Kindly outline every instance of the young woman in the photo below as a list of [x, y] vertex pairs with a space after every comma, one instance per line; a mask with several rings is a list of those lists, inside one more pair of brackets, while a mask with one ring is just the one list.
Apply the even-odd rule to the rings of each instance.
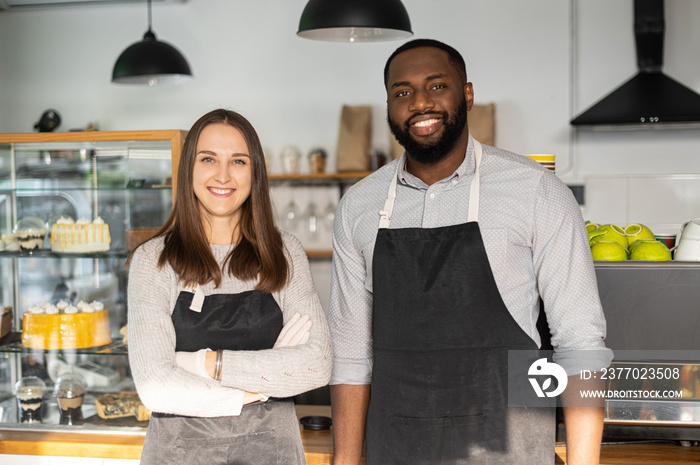
[[141, 465], [169, 463], [192, 464], [304, 464], [305, 460], [294, 405], [290, 397], [327, 384], [330, 378], [331, 352], [327, 322], [312, 281], [305, 252], [296, 238], [275, 228], [262, 149], [256, 131], [246, 119], [235, 112], [219, 109], [202, 116], [192, 127], [185, 140], [177, 178], [177, 191], [174, 209], [158, 235], [135, 250], [130, 258], [128, 296], [129, 357], [133, 378], [142, 403], [153, 412], [146, 435], [141, 460]]

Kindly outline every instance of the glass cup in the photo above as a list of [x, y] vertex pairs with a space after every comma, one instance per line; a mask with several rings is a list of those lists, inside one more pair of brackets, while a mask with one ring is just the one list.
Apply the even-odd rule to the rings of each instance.
[[82, 424], [83, 418], [81, 409], [86, 391], [87, 384], [85, 379], [81, 374], [70, 372], [62, 375], [57, 379], [54, 389], [54, 393], [56, 397], [60, 414], [60, 425], [77, 425]]
[[319, 216], [318, 207], [315, 203], [311, 202], [308, 206], [306, 211], [307, 231], [308, 234], [311, 239], [316, 239], [318, 235], [319, 231]]
[[298, 209], [296, 203], [292, 200], [285, 208], [282, 214], [282, 228], [287, 231], [291, 232], [295, 231], [297, 224], [299, 220], [299, 216]]
[[316, 149], [311, 151], [309, 155], [309, 162], [310, 170], [311, 174], [322, 174], [325, 172], [325, 168], [327, 155], [324, 149]]
[[335, 214], [337, 207], [332, 201], [327, 206], [324, 213], [324, 223], [330, 232], [333, 230], [333, 225], [335, 218]]
[[285, 174], [298, 174], [300, 170], [301, 153], [298, 148], [292, 147], [286, 147], [282, 153], [282, 160], [283, 170]]
[[47, 228], [44, 221], [37, 217], [26, 217], [19, 220], [15, 226], [13, 231], [17, 238], [21, 251], [30, 253], [36, 249], [42, 249], [44, 244]]
[[20, 423], [42, 423], [42, 414], [43, 398], [46, 388], [44, 381], [37, 377], [33, 376], [22, 377], [15, 385], [14, 392], [17, 397], [20, 419]]

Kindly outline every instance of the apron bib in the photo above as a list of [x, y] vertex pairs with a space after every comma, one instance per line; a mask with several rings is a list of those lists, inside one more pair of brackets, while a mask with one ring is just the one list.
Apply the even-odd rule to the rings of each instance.
[[[157, 464], [250, 465], [264, 464], [297, 465], [306, 463], [294, 406], [292, 399], [271, 399], [266, 402], [246, 405], [239, 416], [226, 416], [210, 418], [190, 417], [153, 412], [148, 428], [141, 458], [141, 465]], [[272, 348], [284, 324], [281, 310], [272, 296], [255, 290], [236, 294], [217, 294], [204, 297], [195, 311], [191, 310], [196, 293], [183, 291], [179, 294], [172, 316], [176, 337], [176, 351], [195, 351], [205, 348], [231, 350], [260, 350]]]
[[554, 462], [554, 409], [507, 408], [508, 349], [537, 351], [536, 343], [519, 327], [504, 304], [496, 285], [478, 225], [480, 144], [475, 140], [476, 169], [470, 188], [470, 203], [467, 223], [430, 229], [415, 228], [389, 229], [399, 169], [398, 164], [381, 217], [373, 258], [373, 308], [372, 331], [374, 359], [366, 440], [366, 465], [409, 464], [545, 464]]

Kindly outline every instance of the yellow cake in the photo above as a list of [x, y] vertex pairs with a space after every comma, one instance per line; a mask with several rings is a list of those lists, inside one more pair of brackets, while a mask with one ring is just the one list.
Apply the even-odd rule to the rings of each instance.
[[[82, 310], [60, 301], [56, 306], [33, 306], [23, 316], [23, 329], [21, 338], [23, 346], [31, 348], [48, 350], [61, 349], [78, 349], [102, 346], [112, 342], [108, 310], [103, 308], [102, 303], [85, 304]], [[60, 311], [58, 307], [63, 307]]]
[[99, 216], [90, 224], [86, 219], [82, 218], [75, 223], [71, 217], [61, 217], [52, 225], [50, 242], [52, 251], [59, 253], [91, 253], [109, 251], [111, 239], [109, 231], [109, 227]]

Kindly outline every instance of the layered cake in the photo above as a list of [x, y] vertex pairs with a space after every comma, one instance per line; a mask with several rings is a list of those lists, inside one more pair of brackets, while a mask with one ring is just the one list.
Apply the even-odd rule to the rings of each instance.
[[108, 251], [110, 247], [111, 237], [110, 239], [109, 227], [99, 216], [91, 223], [85, 218], [81, 218], [76, 222], [71, 218], [62, 216], [52, 225], [50, 242], [52, 251], [58, 253], [91, 253]]
[[78, 349], [102, 346], [112, 342], [108, 311], [101, 302], [96, 301], [89, 304], [82, 301], [75, 306], [62, 301], [54, 305], [46, 303], [30, 307], [23, 317], [22, 345], [31, 348], [48, 350], [61, 349]]

